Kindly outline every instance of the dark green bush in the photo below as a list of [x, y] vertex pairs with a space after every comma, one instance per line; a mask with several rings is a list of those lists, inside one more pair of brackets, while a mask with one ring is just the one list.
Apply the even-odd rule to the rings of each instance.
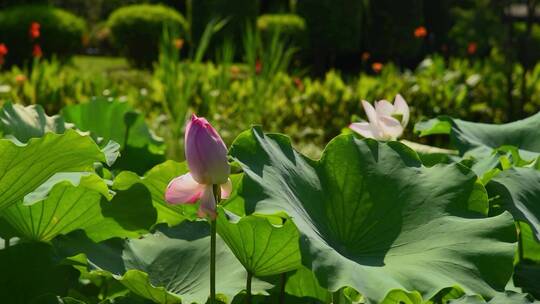
[[[31, 58], [34, 43], [39, 43], [45, 57], [49, 57], [55, 55], [60, 59], [68, 57], [81, 49], [82, 43], [82, 37], [86, 28], [85, 22], [80, 18], [64, 10], [52, 7], [40, 5], [27, 5], [12, 7], [0, 12], [0, 41], [6, 44], [9, 49], [7, 60], [7, 64], [20, 64]], [[33, 41], [29, 36], [29, 27], [32, 22], [37, 22], [41, 25], [40, 30], [40, 37]]]
[[265, 36], [271, 37], [274, 33], [278, 33], [284, 36], [293, 40], [294, 44], [298, 46], [303, 43], [306, 30], [305, 20], [301, 17], [297, 15], [293, 14], [266, 14], [258, 17], [257, 22], [257, 29]]
[[424, 40], [414, 37], [414, 30], [418, 27], [424, 25], [423, 20], [423, 9], [422, 0], [376, 0], [370, 2], [369, 21], [369, 37], [366, 41], [366, 45], [372, 54], [372, 58], [387, 60], [397, 60], [405, 62], [416, 59], [418, 56]]
[[314, 60], [322, 60], [327, 62], [315, 62], [321, 69], [328, 65], [328, 61], [343, 54], [360, 53], [362, 37], [364, 14], [364, 1], [354, 0], [302, 0], [297, 2], [297, 13], [305, 19], [308, 31], [309, 45]]
[[225, 38], [230, 38], [237, 42], [241, 42], [241, 40], [246, 24], [254, 24], [256, 20], [259, 10], [258, 5], [258, 1], [252, 0], [188, 0], [188, 11], [191, 11], [191, 29], [194, 41], [199, 41], [206, 26], [210, 20], [218, 18], [228, 18], [227, 25], [218, 33], [214, 37], [215, 44], [219, 45]]
[[168, 24], [180, 28], [180, 35], [184, 35], [187, 24], [183, 16], [172, 8], [160, 5], [153, 5], [143, 4], [122, 7], [113, 12], [108, 20], [111, 36], [114, 44], [128, 59], [133, 64], [137, 66], [148, 67], [158, 58], [158, 48], [159, 41], [162, 34], [164, 24]]

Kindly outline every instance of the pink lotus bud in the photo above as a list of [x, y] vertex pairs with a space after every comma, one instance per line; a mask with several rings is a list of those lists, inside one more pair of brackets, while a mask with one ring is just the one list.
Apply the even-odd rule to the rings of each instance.
[[186, 128], [185, 137], [185, 154], [189, 169], [194, 180], [201, 184], [211, 185], [216, 184], [220, 185], [227, 182], [230, 171], [230, 167], [228, 162], [226, 145], [216, 131], [205, 118], [200, 118], [193, 114]]

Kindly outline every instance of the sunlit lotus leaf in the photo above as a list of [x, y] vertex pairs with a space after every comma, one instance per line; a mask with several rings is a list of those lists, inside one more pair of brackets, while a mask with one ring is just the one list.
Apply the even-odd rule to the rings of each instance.
[[269, 276], [294, 270], [300, 267], [300, 255], [298, 237], [299, 239], [298, 231], [290, 219], [285, 219], [283, 224], [281, 218], [277, 217], [273, 220], [268, 217], [253, 215], [237, 218], [231, 214], [227, 215], [222, 208], [219, 213], [217, 231], [238, 259], [250, 273], [256, 276]]
[[290, 216], [300, 231], [300, 244], [303, 264], [313, 270], [321, 286], [333, 291], [349, 286], [360, 292], [368, 303], [380, 303], [393, 290], [418, 291], [425, 302], [444, 288], [459, 286], [467, 294], [479, 294], [490, 298], [503, 290], [511, 275], [516, 236], [511, 214], [507, 213], [488, 218], [468, 207], [478, 177], [462, 164], [438, 165], [429, 168], [423, 167], [416, 153], [402, 144], [395, 142], [379, 143], [372, 140], [360, 140], [350, 135], [339, 136], [328, 145], [319, 161], [309, 159], [295, 151], [285, 136], [273, 134], [267, 135], [255, 128], [240, 135], [231, 148], [231, 154], [244, 168], [243, 194], [248, 210], [261, 214], [284, 212]]

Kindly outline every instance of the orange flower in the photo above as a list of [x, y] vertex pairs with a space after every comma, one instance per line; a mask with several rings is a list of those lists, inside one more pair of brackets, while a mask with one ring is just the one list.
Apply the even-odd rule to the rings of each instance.
[[262, 71], [263, 66], [261, 61], [258, 59], [255, 64], [255, 70], [256, 74], [260, 74]]
[[40, 24], [37, 22], [32, 22], [29, 28], [29, 34], [31, 39], [36, 39], [40, 37]]
[[15, 82], [19, 85], [23, 84], [27, 79], [27, 77], [23, 74], [19, 74], [15, 76]]
[[3, 43], [0, 43], [0, 57], [3, 57], [8, 54], [8, 50], [7, 46]]
[[173, 43], [174, 43], [175, 48], [179, 50], [183, 48], [184, 42], [184, 40], [180, 38], [176, 38], [178, 39], [174, 39]]
[[371, 56], [369, 52], [363, 52], [361, 56], [362, 61], [364, 61], [364, 62], [368, 60], [369, 60], [369, 59]]
[[238, 66], [234, 65], [233, 64], [230, 68], [231, 75], [234, 77], [238, 76], [238, 75], [240, 72], [240, 68]]
[[414, 31], [414, 36], [417, 38], [423, 38], [427, 36], [427, 29], [423, 26], [418, 26]]
[[477, 47], [478, 47], [476, 42], [470, 42], [467, 47], [467, 53], [470, 55], [472, 55], [476, 53], [477, 51]]
[[33, 47], [32, 56], [38, 58], [42, 57], [43, 53], [41, 48], [39, 44], [35, 44]]
[[383, 64], [380, 62], [374, 62], [372, 65], [372, 69], [375, 73], [379, 73], [381, 72], [383, 68]]
[[293, 80], [293, 81], [295, 85], [299, 91], [303, 91], [304, 90], [304, 86], [301, 79], [297, 77], [296, 76]]

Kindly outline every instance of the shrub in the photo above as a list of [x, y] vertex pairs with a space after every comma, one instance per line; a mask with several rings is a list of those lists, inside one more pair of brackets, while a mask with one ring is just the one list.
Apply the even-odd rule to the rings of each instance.
[[226, 38], [234, 39], [235, 42], [241, 42], [241, 38], [246, 24], [254, 24], [258, 13], [258, 1], [250, 0], [190, 0], [188, 3], [188, 11], [191, 11], [191, 30], [194, 41], [199, 41], [206, 26], [210, 20], [218, 18], [228, 18], [227, 24], [214, 38], [218, 45]]
[[159, 41], [163, 31], [164, 24], [169, 24], [180, 29], [180, 35], [185, 34], [187, 25], [183, 16], [173, 9], [160, 5], [153, 5], [144, 4], [140, 5], [133, 5], [120, 8], [112, 13], [108, 20], [108, 24], [110, 28], [113, 42], [132, 64], [142, 67], [149, 67], [157, 59], [159, 50], [158, 49]]
[[[85, 22], [80, 18], [64, 10], [47, 6], [39, 5], [27, 5], [8, 8], [0, 12], [0, 41], [8, 45], [9, 51], [7, 59], [8, 64], [20, 64], [31, 58], [34, 44], [39, 43], [43, 52], [44, 56], [48, 57], [54, 54], [61, 59], [68, 57], [80, 50], [82, 43], [82, 37], [86, 27]], [[40, 37], [33, 41], [29, 36], [29, 27], [32, 22], [38, 22], [40, 25]]]
[[[297, 2], [297, 13], [305, 19], [308, 31], [309, 45], [313, 55], [314, 59], [327, 61], [343, 54], [359, 53], [361, 44], [363, 25], [364, 1], [352, 0], [303, 0]], [[326, 63], [322, 63], [323, 67]]]
[[301, 17], [297, 15], [293, 14], [267, 14], [265, 15], [261, 15], [257, 20], [257, 27], [260, 32], [265, 36], [272, 36], [273, 33], [280, 33], [286, 37], [290, 38], [294, 41], [296, 45], [301, 45], [303, 41], [304, 36], [306, 29], [305, 20]]
[[403, 61], [415, 59], [418, 55], [424, 39], [415, 38], [414, 33], [415, 28], [423, 25], [423, 11], [422, 0], [403, 0], [399, 1], [387, 0], [370, 1], [369, 28], [369, 38], [366, 43], [371, 52], [373, 57], [385, 60], [390, 60], [395, 59]]

